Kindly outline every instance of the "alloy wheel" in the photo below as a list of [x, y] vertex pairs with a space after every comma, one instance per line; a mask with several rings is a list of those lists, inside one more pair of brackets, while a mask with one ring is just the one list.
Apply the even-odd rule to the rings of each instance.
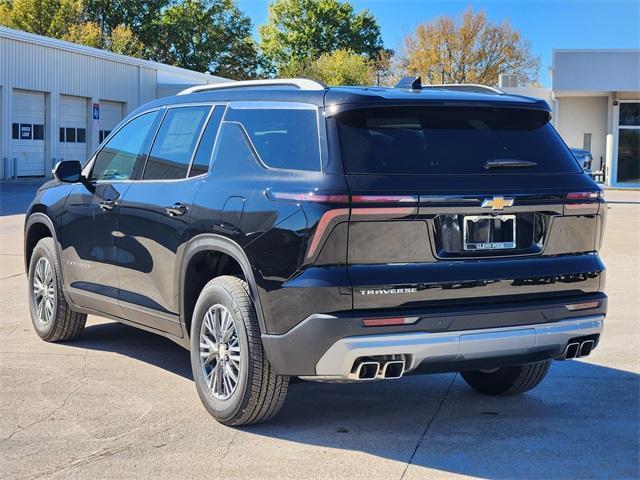
[[235, 321], [229, 310], [223, 305], [217, 304], [210, 307], [205, 314], [200, 331], [199, 352], [201, 368], [207, 385], [215, 397], [221, 400], [227, 400], [235, 391], [240, 377], [241, 361], [241, 350]]
[[45, 257], [38, 258], [35, 268], [33, 278], [32, 293], [38, 321], [43, 325], [48, 325], [53, 319], [56, 294], [55, 282], [52, 267], [49, 260]]

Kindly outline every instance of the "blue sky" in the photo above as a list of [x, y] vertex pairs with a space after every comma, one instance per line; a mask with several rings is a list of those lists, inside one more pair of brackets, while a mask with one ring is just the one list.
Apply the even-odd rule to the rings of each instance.
[[[464, 11], [470, 4], [475, 10], [484, 9], [490, 20], [498, 22], [506, 19], [531, 42], [533, 53], [541, 56], [540, 82], [549, 87], [550, 80], [547, 69], [551, 66], [552, 50], [564, 48], [640, 48], [640, 0], [540, 0], [536, 1], [518, 0], [461, 1], [403, 0], [355, 0], [351, 2], [357, 11], [367, 8], [375, 15], [381, 28], [383, 39], [386, 47], [396, 49], [402, 44], [403, 37], [414, 29], [417, 24], [445, 14], [454, 15]], [[238, 0], [238, 5], [252, 20], [256, 27], [266, 21], [268, 0]]]

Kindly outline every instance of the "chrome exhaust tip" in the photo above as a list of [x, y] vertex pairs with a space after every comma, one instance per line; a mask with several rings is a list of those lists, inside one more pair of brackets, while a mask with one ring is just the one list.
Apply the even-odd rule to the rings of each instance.
[[379, 378], [384, 379], [397, 379], [402, 377], [404, 372], [405, 366], [405, 360], [394, 360], [383, 363], [381, 370], [379, 374]]
[[580, 352], [580, 345], [578, 342], [574, 342], [568, 344], [565, 350], [563, 358], [568, 359], [572, 359], [578, 357], [578, 356]]
[[355, 367], [349, 377], [353, 379], [365, 381], [370, 380], [374, 380], [377, 378], [380, 367], [380, 363], [373, 361], [362, 361], [356, 363]]
[[587, 356], [590, 354], [593, 349], [595, 345], [595, 341], [593, 340], [586, 340], [580, 345], [579, 354], [580, 357]]

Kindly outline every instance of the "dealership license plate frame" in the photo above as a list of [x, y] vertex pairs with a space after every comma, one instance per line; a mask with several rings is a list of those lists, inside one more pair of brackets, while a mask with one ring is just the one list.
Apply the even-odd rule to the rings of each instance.
[[[469, 215], [463, 217], [463, 251], [470, 252], [502, 250], [516, 249], [516, 215]], [[498, 242], [492, 241], [494, 227], [491, 224], [486, 230], [486, 241], [477, 241], [469, 242], [469, 222], [475, 225], [479, 222], [488, 222], [492, 222], [501, 221], [501, 226], [511, 222], [511, 240]]]

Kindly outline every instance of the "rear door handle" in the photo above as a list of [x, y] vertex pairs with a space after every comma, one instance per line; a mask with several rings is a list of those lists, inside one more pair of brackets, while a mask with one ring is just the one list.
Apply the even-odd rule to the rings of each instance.
[[188, 210], [187, 206], [178, 202], [174, 204], [175, 205], [165, 207], [165, 211], [171, 216], [179, 216], [184, 215], [187, 211]]
[[104, 211], [112, 211], [113, 209], [116, 205], [116, 201], [114, 200], [106, 200], [99, 202], [99, 204], [100, 208]]

